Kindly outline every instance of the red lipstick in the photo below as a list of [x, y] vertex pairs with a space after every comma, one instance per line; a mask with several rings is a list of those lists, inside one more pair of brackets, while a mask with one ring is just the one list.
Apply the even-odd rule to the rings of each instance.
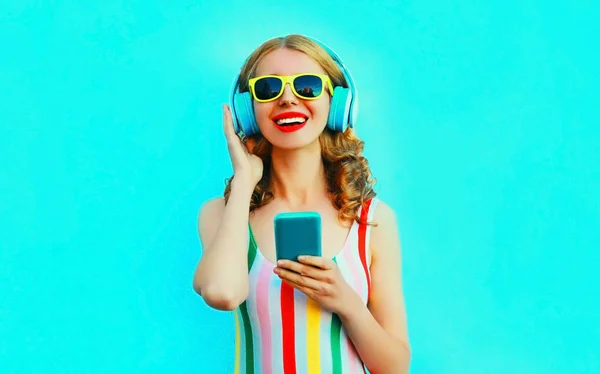
[[[299, 112], [282, 112], [272, 117], [272, 121], [279, 130], [283, 132], [294, 132], [299, 130], [305, 126], [308, 119], [308, 116], [303, 113]], [[294, 118], [299, 120], [294, 122], [286, 121], [279, 124], [277, 122], [281, 120], [290, 119], [294, 119]]]

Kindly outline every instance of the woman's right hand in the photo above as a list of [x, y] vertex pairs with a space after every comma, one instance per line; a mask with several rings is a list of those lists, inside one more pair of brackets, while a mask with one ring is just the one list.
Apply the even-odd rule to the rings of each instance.
[[262, 177], [263, 169], [263, 162], [259, 157], [251, 153], [255, 141], [249, 140], [244, 144], [236, 133], [234, 128], [231, 111], [227, 105], [223, 105], [223, 122], [225, 137], [226, 137], [228, 150], [232, 164], [234, 175], [236, 183], [248, 184], [248, 187], [253, 189]]

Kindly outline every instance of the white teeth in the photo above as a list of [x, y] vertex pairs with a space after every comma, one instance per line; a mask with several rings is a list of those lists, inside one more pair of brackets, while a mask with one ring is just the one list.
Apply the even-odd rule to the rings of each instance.
[[289, 118], [281, 119], [275, 122], [279, 125], [294, 123], [303, 123], [307, 120], [304, 118], [300, 117], [296, 117], [294, 118]]

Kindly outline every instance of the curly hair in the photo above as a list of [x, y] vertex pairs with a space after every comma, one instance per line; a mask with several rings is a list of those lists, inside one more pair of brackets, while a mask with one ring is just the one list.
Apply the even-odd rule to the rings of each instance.
[[[354, 221], [364, 224], [371, 224], [361, 221], [358, 210], [365, 202], [376, 196], [373, 186], [375, 182], [366, 158], [362, 156], [365, 143], [355, 135], [354, 131], [350, 128], [343, 132], [336, 132], [326, 128], [319, 136], [321, 148], [321, 153], [326, 175], [329, 197], [333, 205], [338, 211], [338, 218], [339, 222]], [[253, 77], [261, 57], [278, 48], [288, 48], [303, 52], [320, 64], [330, 77], [334, 86], [349, 87], [343, 74], [335, 62], [328, 53], [312, 40], [301, 35], [287, 35], [289, 36], [272, 39], [264, 43], [251, 54], [240, 72], [240, 92], [248, 91], [248, 80]], [[271, 185], [271, 145], [260, 133], [249, 137], [257, 142], [251, 152], [261, 158], [263, 162], [263, 174], [261, 180], [256, 185], [251, 198], [250, 207], [250, 213], [274, 200], [274, 196]], [[227, 203], [231, 190], [232, 177], [226, 180], [224, 198]]]

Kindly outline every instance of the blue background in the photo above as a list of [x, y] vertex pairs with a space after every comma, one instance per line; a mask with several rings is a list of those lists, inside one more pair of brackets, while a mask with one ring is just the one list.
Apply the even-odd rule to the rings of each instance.
[[403, 249], [405, 291], [413, 356], [412, 373], [440, 374], [549, 373], [600, 373], [600, 278], [600, 170], [598, 12], [594, 1], [551, 4], [543, 1], [400, 2], [313, 1], [293, 2], [125, 1], [2, 1], [0, 13], [0, 224], [0, 373], [231, 373], [233, 365], [233, 315], [210, 310], [192, 290], [191, 278], [201, 251], [196, 230], [197, 211], [205, 200], [221, 193], [231, 170], [221, 129], [221, 104], [226, 102], [230, 85], [244, 58], [265, 39], [288, 33], [307, 33], [331, 45], [351, 68], [361, 94], [359, 131], [378, 183], [379, 196], [398, 212]]

